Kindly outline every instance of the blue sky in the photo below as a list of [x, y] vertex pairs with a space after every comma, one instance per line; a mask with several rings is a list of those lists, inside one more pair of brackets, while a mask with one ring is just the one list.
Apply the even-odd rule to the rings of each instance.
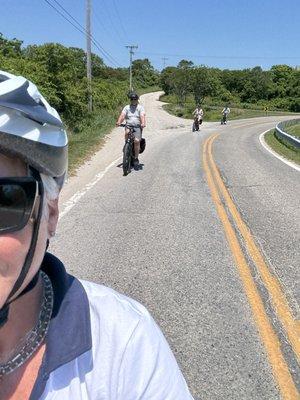
[[[92, 24], [92, 34], [97, 41], [113, 58], [118, 66], [128, 66], [128, 51], [124, 46], [128, 44], [137, 44], [139, 48], [134, 58], [148, 58], [156, 68], [161, 69], [163, 64], [162, 57], [167, 56], [166, 65], [175, 65], [183, 58], [191, 60], [196, 64], [201, 64], [223, 68], [246, 68], [259, 65], [266, 69], [275, 64], [300, 65], [300, 0], [294, 0], [178, 0], [92, 0], [93, 11]], [[85, 47], [85, 37], [51, 8], [45, 0], [0, 0], [1, 11], [0, 18], [0, 33], [9, 38], [15, 37], [24, 41], [24, 44], [41, 44], [47, 42], [58, 42], [67, 46]], [[85, 26], [85, 0], [47, 0], [62, 12], [57, 3], [64, 7], [81, 25]], [[100, 52], [94, 46], [93, 51], [101, 56]], [[108, 66], [113, 64], [104, 58]]]

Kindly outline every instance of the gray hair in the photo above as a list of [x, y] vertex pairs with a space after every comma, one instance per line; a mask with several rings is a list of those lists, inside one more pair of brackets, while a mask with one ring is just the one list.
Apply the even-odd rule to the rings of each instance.
[[40, 175], [43, 182], [44, 187], [45, 191], [45, 201], [46, 199], [44, 206], [44, 215], [47, 219], [48, 215], [48, 206], [50, 202], [58, 199], [60, 190], [58, 185], [54, 178], [50, 176], [41, 173]]

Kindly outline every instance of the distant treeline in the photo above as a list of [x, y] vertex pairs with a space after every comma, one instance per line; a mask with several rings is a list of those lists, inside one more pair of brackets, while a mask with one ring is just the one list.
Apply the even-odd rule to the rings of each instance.
[[[249, 105], [267, 106], [271, 108], [300, 112], [300, 70], [284, 65], [273, 66], [269, 71], [264, 71], [259, 67], [241, 70], [223, 70], [201, 66], [195, 66], [191, 61], [181, 60], [177, 67], [167, 67], [160, 73], [155, 70], [148, 59], [133, 60], [133, 83], [136, 90], [142, 90], [159, 84], [166, 93], [175, 95], [180, 105], [184, 105], [186, 99], [193, 97], [196, 103], [205, 102], [217, 104], [227, 103], [238, 106]], [[66, 47], [60, 44], [52, 43], [24, 46], [22, 41], [17, 39], [9, 40], [0, 33], [0, 69], [27, 77], [35, 83], [52, 106], [56, 108], [69, 126], [74, 128], [88, 118], [87, 103], [86, 53], [83, 49], [72, 47]], [[103, 112], [117, 112], [127, 101], [129, 68], [113, 68], [106, 66], [99, 56], [92, 54], [94, 115]]]
[[234, 70], [211, 68], [203, 66], [195, 66], [191, 61], [181, 60], [177, 67], [168, 67], [163, 70], [161, 74], [161, 86], [167, 95], [171, 94], [175, 95], [180, 106], [184, 106], [187, 99], [193, 96], [195, 103], [201, 103], [205, 100], [206, 103], [223, 104], [227, 103], [233, 106], [241, 106], [256, 105], [261, 107], [266, 106], [270, 108], [282, 110], [287, 110], [295, 112], [300, 112], [300, 70], [286, 65], [276, 65], [266, 72], [260, 66], [250, 69]]
[[[31, 45], [24, 47], [22, 41], [17, 39], [10, 40], [0, 35], [0, 69], [26, 77], [34, 82], [52, 106], [56, 108], [69, 126], [74, 128], [88, 117], [87, 104], [86, 54], [83, 49], [72, 47], [66, 47], [60, 44], [50, 43], [39, 45]], [[113, 68], [106, 66], [99, 56], [92, 54], [93, 89], [93, 101], [95, 113], [102, 111], [117, 111], [127, 101], [129, 73], [128, 68]], [[158, 84], [160, 74], [153, 68], [148, 59], [133, 61], [133, 81], [135, 89], [147, 88]]]

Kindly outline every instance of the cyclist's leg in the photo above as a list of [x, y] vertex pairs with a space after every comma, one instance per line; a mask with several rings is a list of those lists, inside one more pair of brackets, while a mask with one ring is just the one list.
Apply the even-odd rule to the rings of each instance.
[[128, 139], [129, 129], [127, 128], [125, 128], [125, 141]]
[[138, 159], [140, 147], [140, 141], [142, 137], [142, 132], [141, 128], [135, 128], [134, 136], [135, 136], [134, 142], [135, 158]]
[[140, 139], [135, 138], [134, 141], [134, 146], [135, 160], [139, 160], [138, 159], [140, 148]]

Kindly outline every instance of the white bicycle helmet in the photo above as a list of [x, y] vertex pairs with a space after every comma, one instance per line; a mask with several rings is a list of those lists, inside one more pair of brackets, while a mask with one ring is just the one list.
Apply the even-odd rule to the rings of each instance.
[[56, 110], [50, 106], [34, 84], [23, 77], [14, 75], [0, 70], [0, 152], [21, 158], [28, 164], [40, 172], [53, 177], [56, 179], [60, 187], [62, 186], [67, 169], [68, 151], [68, 139], [61, 120]]

